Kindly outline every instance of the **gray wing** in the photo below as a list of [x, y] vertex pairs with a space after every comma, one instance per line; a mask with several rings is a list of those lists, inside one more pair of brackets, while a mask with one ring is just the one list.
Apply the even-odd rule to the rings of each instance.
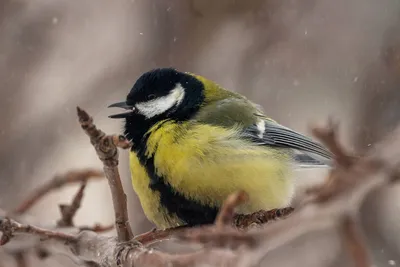
[[260, 109], [247, 99], [230, 97], [222, 100], [211, 103], [199, 110], [194, 120], [200, 123], [204, 123], [228, 128], [240, 125], [243, 129], [243, 137], [247, 138], [252, 142], [258, 145], [265, 145], [278, 147], [289, 148], [295, 152], [294, 159], [301, 167], [314, 166], [322, 166], [331, 165], [332, 154], [325, 148], [321, 145], [307, 137], [266, 118], [262, 113]]
[[259, 145], [265, 145], [292, 149], [295, 151], [294, 160], [301, 165], [307, 166], [326, 165], [332, 166], [333, 154], [323, 146], [310, 138], [272, 121], [259, 118], [261, 120], [256, 124], [244, 129], [243, 134], [253, 142]]

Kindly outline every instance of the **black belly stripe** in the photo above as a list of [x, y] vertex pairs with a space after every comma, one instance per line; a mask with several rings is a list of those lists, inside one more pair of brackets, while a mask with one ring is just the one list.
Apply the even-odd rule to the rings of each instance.
[[134, 149], [142, 166], [144, 165], [151, 182], [149, 186], [151, 189], [160, 193], [160, 203], [169, 213], [174, 214], [185, 223], [190, 226], [213, 223], [216, 217], [218, 212], [217, 208], [204, 205], [196, 201], [188, 199], [182, 194], [175, 190], [172, 186], [165, 182], [164, 178], [157, 175], [153, 157], [149, 158], [145, 156], [148, 135], [145, 135], [137, 148]]

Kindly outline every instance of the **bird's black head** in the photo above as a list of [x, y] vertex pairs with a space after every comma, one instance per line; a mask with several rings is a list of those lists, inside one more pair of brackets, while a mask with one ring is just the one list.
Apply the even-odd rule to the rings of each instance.
[[109, 106], [123, 108], [128, 112], [108, 116], [111, 118], [125, 118], [127, 126], [149, 128], [157, 122], [161, 120], [168, 119], [179, 121], [187, 120], [195, 114], [204, 100], [204, 87], [203, 83], [193, 76], [189, 74], [180, 72], [171, 68], [162, 68], [152, 70], [143, 74], [135, 83], [127, 96], [126, 101], [116, 103]]

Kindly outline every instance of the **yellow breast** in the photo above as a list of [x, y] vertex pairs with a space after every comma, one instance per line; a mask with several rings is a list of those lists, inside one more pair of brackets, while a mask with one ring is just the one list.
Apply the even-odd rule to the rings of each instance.
[[[238, 190], [245, 190], [250, 196], [249, 202], [239, 208], [239, 213], [248, 213], [263, 209], [269, 209], [285, 207], [289, 204], [293, 193], [293, 182], [289, 170], [289, 156], [282, 151], [252, 144], [240, 138], [236, 129], [228, 129], [206, 125], [197, 125], [189, 122], [179, 124], [169, 121], [163, 123], [162, 127], [155, 126], [151, 129], [147, 144], [146, 156], [153, 157], [157, 175], [163, 177], [166, 182], [188, 199], [213, 207], [219, 207], [229, 194]], [[145, 169], [140, 163], [136, 155], [131, 153], [130, 162], [133, 186], [140, 200], [145, 213], [148, 218], [160, 227], [170, 227], [183, 223], [176, 215], [168, 213], [165, 208], [160, 205], [160, 193], [149, 188], [150, 180]]]

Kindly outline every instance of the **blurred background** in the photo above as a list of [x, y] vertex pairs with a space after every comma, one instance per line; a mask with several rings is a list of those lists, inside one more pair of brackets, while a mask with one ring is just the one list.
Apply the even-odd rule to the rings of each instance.
[[[77, 122], [75, 111], [77, 104], [93, 115], [96, 125], [108, 133], [121, 132], [122, 122], [106, 118], [111, 111], [106, 108], [110, 103], [123, 99], [140, 74], [152, 68], [169, 66], [203, 75], [232, 90], [238, 91], [263, 106], [269, 115], [283, 124], [306, 134], [310, 125], [325, 123], [329, 115], [339, 120], [341, 140], [351, 149], [363, 151], [397, 125], [400, 113], [400, 1], [392, 0], [248, 0], [120, 0], [116, 1], [100, 0], [73, 1], [61, 0], [0, 0], [0, 207], [7, 210], [16, 206], [32, 189], [55, 175], [75, 168], [102, 167], [93, 149]], [[83, 205], [76, 217], [77, 224], [110, 223], [114, 219], [107, 182], [89, 183]], [[128, 196], [130, 216], [135, 234], [148, 230], [153, 226], [145, 219], [130, 185], [126, 151], [121, 153], [120, 169]], [[69, 201], [77, 187], [68, 187], [48, 196], [31, 210], [31, 214], [51, 223], [59, 218], [58, 203]], [[393, 236], [387, 235], [374, 245], [377, 252]], [[377, 257], [385, 265], [391, 263], [383, 248]], [[395, 220], [385, 225], [386, 229], [399, 222]], [[74, 266], [67, 258], [62, 266]], [[385, 211], [377, 203], [376, 210]], [[400, 192], [394, 189], [393, 196]], [[398, 241], [392, 241], [400, 248]]]

